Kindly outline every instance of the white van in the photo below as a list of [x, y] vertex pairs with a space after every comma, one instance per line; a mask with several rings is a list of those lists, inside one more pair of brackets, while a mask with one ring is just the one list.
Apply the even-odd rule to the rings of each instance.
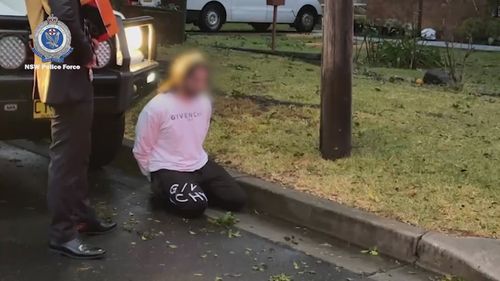
[[[230, 22], [247, 23], [253, 26], [256, 31], [266, 31], [270, 26], [273, 20], [273, 7], [267, 5], [267, 0], [187, 0], [187, 23], [193, 23], [202, 30], [208, 32], [215, 32], [219, 30], [225, 22]], [[285, 6], [278, 6], [278, 23], [289, 24], [301, 32], [311, 32], [316, 24], [320, 21], [322, 14], [322, 8], [319, 0], [285, 0]]]

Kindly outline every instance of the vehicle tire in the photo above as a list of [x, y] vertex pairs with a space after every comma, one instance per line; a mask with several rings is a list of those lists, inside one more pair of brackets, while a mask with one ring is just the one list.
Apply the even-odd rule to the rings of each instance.
[[250, 25], [252, 26], [255, 31], [260, 32], [266, 32], [269, 28], [272, 25], [269, 23], [251, 23]]
[[302, 32], [311, 32], [314, 28], [317, 22], [318, 16], [318, 15], [315, 9], [311, 7], [305, 7], [300, 10], [295, 22], [295, 27], [297, 31]]
[[200, 17], [199, 23], [199, 27], [202, 31], [207, 32], [216, 32], [220, 30], [225, 21], [225, 10], [220, 4], [212, 3], [203, 8]]
[[92, 141], [90, 161], [89, 165], [91, 169], [98, 169], [112, 162], [121, 147], [123, 139], [125, 127], [125, 119], [124, 114], [118, 114], [116, 115], [98, 115], [94, 117], [92, 132]]

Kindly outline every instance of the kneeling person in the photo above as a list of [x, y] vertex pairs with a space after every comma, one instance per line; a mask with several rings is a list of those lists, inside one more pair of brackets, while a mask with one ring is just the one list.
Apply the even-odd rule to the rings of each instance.
[[203, 144], [209, 128], [212, 110], [211, 100], [208, 94], [209, 86], [209, 69], [202, 55], [198, 53], [189, 53], [180, 56], [173, 61], [167, 82], [160, 87], [160, 93], [149, 102], [140, 114], [136, 130], [136, 138], [133, 152], [142, 172], [151, 179], [154, 193], [165, 201], [168, 206], [184, 217], [193, 217], [200, 216], [209, 204], [231, 211], [237, 211], [244, 206], [246, 199], [245, 192], [227, 172], [221, 166], [209, 159], [204, 149]]

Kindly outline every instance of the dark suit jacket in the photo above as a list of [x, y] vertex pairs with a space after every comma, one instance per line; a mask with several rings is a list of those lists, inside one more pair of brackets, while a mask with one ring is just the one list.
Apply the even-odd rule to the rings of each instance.
[[68, 26], [71, 33], [72, 39], [71, 45], [74, 49], [72, 53], [65, 59], [64, 63], [71, 65], [81, 65], [81, 70], [52, 70], [47, 94], [46, 103], [51, 105], [58, 104], [71, 103], [91, 100], [93, 97], [93, 90], [92, 83], [89, 78], [89, 70], [84, 66], [92, 60], [93, 54], [91, 44], [85, 34], [84, 29], [84, 21], [79, 0], [49, 0], [49, 4], [51, 8], [51, 13]]
[[[36, 82], [34, 90], [43, 102], [52, 105], [89, 101], [93, 98], [93, 90], [92, 83], [89, 78], [89, 70], [85, 67], [92, 59], [93, 55], [91, 44], [85, 34], [84, 29], [83, 17], [79, 0], [26, 0], [31, 27], [33, 32], [36, 27], [43, 19], [43, 15], [53, 14], [62, 22], [67, 25], [71, 33], [71, 45], [74, 50], [68, 57], [66, 57], [64, 63], [70, 65], [80, 65], [80, 70], [49, 70], [47, 68], [36, 70], [35, 77]], [[37, 57], [36, 63], [42, 63]]]

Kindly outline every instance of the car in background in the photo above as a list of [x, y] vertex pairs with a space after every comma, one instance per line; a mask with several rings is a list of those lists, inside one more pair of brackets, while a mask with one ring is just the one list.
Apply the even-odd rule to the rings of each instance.
[[[273, 7], [267, 5], [267, 0], [187, 0], [187, 23], [192, 23], [199, 27], [202, 31], [209, 32], [215, 32], [220, 30], [224, 23], [248, 23], [257, 31], [263, 32], [269, 29], [273, 21]], [[323, 13], [321, 5], [318, 0], [285, 0], [285, 6], [278, 6], [278, 13], [277, 22], [283, 24], [288, 24], [300, 32], [311, 32], [314, 28], [316, 24], [320, 22]]]
[[[115, 11], [119, 27], [119, 33], [108, 40], [100, 42], [96, 50], [98, 64], [94, 72], [94, 119], [92, 131], [92, 142], [91, 165], [96, 168], [107, 164], [112, 161], [115, 155], [121, 146], [124, 134], [125, 122], [124, 112], [131, 106], [134, 101], [156, 90], [158, 65], [156, 61], [156, 36], [153, 25], [153, 19], [149, 17], [126, 18]], [[52, 109], [41, 102], [38, 98], [33, 96], [34, 74], [33, 68], [27, 67], [34, 63], [30, 30], [24, 1], [17, 1], [0, 2], [0, 140], [19, 139], [40, 139], [50, 137], [50, 119], [53, 113]]]

